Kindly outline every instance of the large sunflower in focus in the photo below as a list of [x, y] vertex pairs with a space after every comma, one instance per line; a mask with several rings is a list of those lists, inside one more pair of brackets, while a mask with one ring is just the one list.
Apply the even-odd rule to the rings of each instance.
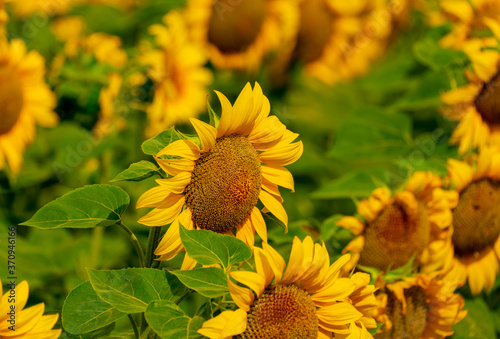
[[[469, 56], [472, 62], [473, 72], [466, 71], [466, 75], [470, 83], [442, 94], [442, 102], [448, 106], [443, 109], [443, 114], [450, 118], [459, 122], [450, 140], [451, 144], [459, 144], [459, 152], [464, 153], [471, 149], [484, 147], [490, 144], [500, 144], [500, 105], [496, 99], [500, 92], [500, 74], [498, 66], [500, 55], [496, 48], [498, 48], [498, 40], [494, 38], [471, 39], [464, 43], [462, 48]], [[497, 36], [500, 38], [500, 28]]]
[[339, 220], [337, 224], [349, 230], [357, 236], [346, 247], [343, 252], [351, 251], [352, 259], [346, 267], [349, 271], [357, 264], [377, 268], [384, 271], [390, 268], [394, 269], [403, 266], [414, 256], [416, 263], [424, 272], [450, 266], [452, 260], [451, 241], [452, 208], [456, 206], [458, 198], [457, 192], [442, 190], [442, 180], [437, 176], [427, 172], [416, 172], [409, 180], [404, 190], [392, 196], [390, 191], [385, 188], [377, 188], [369, 198], [360, 202], [356, 208], [362, 218], [347, 216]]
[[483, 288], [490, 289], [493, 285], [499, 269], [500, 243], [500, 149], [486, 148], [475, 158], [474, 167], [472, 164], [451, 159], [448, 162], [448, 169], [451, 182], [460, 193], [459, 203], [453, 211], [453, 218], [454, 230], [452, 239], [455, 255], [453, 269], [447, 276], [463, 284], [468, 280], [472, 294], [478, 294]]
[[35, 51], [27, 52], [24, 42], [15, 39], [9, 43], [4, 36], [0, 36], [0, 108], [0, 117], [2, 122], [0, 126], [0, 169], [4, 168], [6, 160], [12, 172], [16, 173], [20, 170], [23, 160], [23, 153], [26, 146], [33, 141], [37, 123], [50, 128], [58, 123], [58, 117], [53, 111], [56, 104], [54, 95], [44, 81], [45, 66], [43, 58]]
[[429, 339], [441, 339], [453, 335], [452, 325], [456, 324], [466, 316], [467, 311], [463, 310], [464, 302], [463, 297], [453, 293], [458, 284], [446, 281], [439, 277], [439, 271], [428, 275], [421, 274], [383, 287], [377, 292], [378, 308], [374, 314], [376, 321], [385, 323], [373, 338], [378, 339], [398, 339], [402, 338]]
[[359, 273], [350, 278], [340, 278], [342, 266], [349, 260], [349, 255], [345, 255], [330, 265], [329, 255], [324, 245], [314, 244], [309, 236], [302, 242], [295, 236], [288, 265], [279, 253], [265, 242], [262, 249], [254, 247], [254, 255], [257, 272], [241, 271], [230, 272], [230, 276], [238, 282], [250, 288], [240, 287], [228, 278], [229, 290], [234, 301], [239, 308], [234, 311], [224, 311], [214, 318], [205, 322], [198, 332], [211, 339], [228, 338], [277, 338], [288, 339], [331, 338], [334, 332], [337, 337], [362, 338], [371, 337], [366, 328], [376, 328], [375, 320], [364, 313], [374, 310], [377, 304], [373, 293], [375, 289], [373, 285], [368, 285], [369, 276], [363, 273]]
[[299, 0], [243, 0], [239, 1], [221, 0], [190, 0], [185, 14], [190, 26], [190, 30], [193, 40], [209, 52], [211, 62], [218, 68], [225, 69], [257, 70], [261, 64], [264, 57], [270, 53], [291, 44], [297, 31], [298, 21], [297, 4]]
[[178, 12], [172, 11], [164, 17], [164, 22], [167, 27], [160, 25], [155, 25], [151, 27], [150, 31], [155, 37], [156, 42], [161, 49], [149, 49], [141, 57], [140, 62], [149, 66], [148, 75], [155, 83], [154, 98], [147, 111], [150, 122], [146, 135], [153, 136], [179, 122], [187, 122], [189, 118], [195, 117], [202, 111], [206, 104], [207, 86], [212, 82], [212, 75], [210, 71], [203, 67], [207, 60], [205, 54], [198, 49], [188, 38], [184, 20]]
[[[56, 323], [58, 318], [58, 314], [48, 315], [43, 315], [45, 307], [43, 303], [38, 304], [25, 309], [29, 294], [29, 287], [27, 281], [23, 281], [15, 286], [15, 292], [16, 297], [15, 326], [15, 332], [8, 328], [13, 325], [7, 320], [10, 320], [10, 314], [8, 313], [13, 305], [8, 302], [10, 294], [9, 290], [4, 294], [0, 303], [0, 309], [2, 309], [2, 314], [0, 314], [0, 337], [13, 339], [32, 338], [58, 339], [62, 331], [61, 329], [52, 329]], [[2, 294], [2, 285], [0, 281], [0, 294]]]
[[[270, 104], [257, 83], [253, 90], [248, 83], [240, 94], [233, 107], [223, 94], [216, 92], [222, 105], [222, 114], [217, 128], [195, 119], [190, 120], [199, 136], [201, 148], [189, 140], [178, 140], [167, 146], [155, 156], [160, 167], [173, 178], [157, 180], [158, 186], [144, 193], [137, 202], [137, 207], [156, 207], [138, 221], [148, 226], [160, 226], [172, 223], [154, 253], [160, 256], [159, 260], [168, 260], [184, 249], [180, 240], [179, 231], [180, 224], [189, 229], [204, 229], [224, 234], [233, 234], [231, 230], [236, 230], [236, 237], [242, 240], [252, 248], [254, 241], [254, 233], [257, 232], [263, 240], [267, 241], [267, 232], [265, 223], [260, 210], [256, 207], [258, 200], [286, 226], [288, 218], [283, 207], [278, 185], [293, 190], [294, 186], [293, 178], [289, 171], [283, 167], [296, 161], [301, 156], [303, 149], [302, 142], [291, 143], [299, 136], [291, 132], [274, 116], [269, 116]], [[183, 268], [190, 267], [193, 263], [187, 256]]]

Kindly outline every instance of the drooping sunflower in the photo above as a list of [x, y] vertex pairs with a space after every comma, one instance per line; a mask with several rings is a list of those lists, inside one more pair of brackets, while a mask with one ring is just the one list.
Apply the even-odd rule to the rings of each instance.
[[453, 221], [454, 229], [452, 240], [454, 251], [454, 261], [453, 270], [446, 276], [463, 284], [468, 281], [472, 294], [479, 294], [483, 288], [488, 290], [493, 286], [499, 269], [500, 247], [500, 183], [500, 149], [486, 148], [470, 163], [450, 159], [448, 163], [449, 179], [460, 194], [458, 205], [453, 211]]
[[234, 69], [254, 71], [258, 69], [266, 55], [292, 43], [298, 29], [298, 18], [297, 3], [301, 0], [252, 0], [233, 1], [223, 0], [189, 0], [185, 15], [188, 22], [191, 36], [193, 40], [209, 53], [210, 60], [217, 68], [226, 69]]
[[454, 334], [452, 327], [466, 316], [467, 311], [463, 310], [464, 302], [463, 297], [458, 294], [454, 294], [457, 284], [444, 280], [439, 275], [443, 272], [436, 272], [429, 274], [422, 274], [393, 283], [383, 286], [376, 293], [379, 305], [373, 314], [377, 322], [385, 323], [374, 336], [375, 339], [392, 339], [407, 338], [430, 339], [441, 339]]
[[[266, 226], [260, 210], [256, 206], [259, 199], [267, 209], [286, 225], [288, 220], [286, 212], [283, 207], [278, 185], [294, 191], [293, 175], [284, 167], [299, 159], [303, 150], [302, 142], [293, 142], [299, 135], [289, 131], [275, 116], [270, 116], [270, 101], [265, 97], [260, 86], [256, 83], [254, 89], [247, 83], [233, 106], [222, 93], [216, 91], [222, 106], [222, 113], [218, 126], [214, 127], [196, 119], [190, 119], [200, 139], [201, 148], [189, 140], [179, 140], [172, 143], [159, 152], [155, 158], [160, 167], [173, 178], [157, 180], [158, 186], [144, 193], [137, 202], [137, 208], [146, 207], [156, 207], [138, 221], [148, 226], [161, 226], [172, 223], [154, 253], [160, 256], [159, 260], [168, 260], [184, 249], [180, 240], [179, 231], [180, 224], [189, 229], [197, 228], [232, 235], [232, 230], [236, 230], [236, 237], [253, 247], [255, 230], [264, 241], [268, 241]], [[183, 268], [189, 267], [194, 263], [186, 256]], [[163, 156], [177, 157], [165, 160]]]
[[[2, 310], [2, 314], [0, 314], [0, 338], [7, 338], [17, 339], [26, 338], [58, 339], [62, 331], [61, 329], [52, 329], [58, 320], [58, 314], [48, 315], [43, 315], [45, 307], [43, 303], [38, 304], [25, 309], [29, 294], [29, 286], [27, 280], [20, 283], [15, 286], [16, 306], [14, 318], [15, 322], [15, 331], [8, 328], [13, 325], [9, 322], [11, 315], [7, 312], [10, 312], [12, 304], [8, 301], [10, 294], [9, 290], [4, 294], [0, 302], [0, 307]], [[0, 281], [0, 294], [2, 294], [2, 285]]]
[[375, 310], [377, 303], [373, 293], [375, 289], [373, 285], [368, 285], [369, 275], [360, 272], [351, 278], [341, 278], [341, 268], [349, 259], [349, 255], [345, 255], [330, 265], [330, 260], [325, 245], [314, 244], [310, 237], [306, 237], [303, 242], [295, 236], [288, 265], [280, 254], [264, 241], [263, 248], [254, 248], [256, 272], [244, 271], [234, 271], [229, 274], [233, 279], [249, 288], [239, 286], [228, 277], [229, 292], [239, 309], [232, 311], [224, 311], [214, 318], [205, 322], [198, 332], [211, 339], [230, 338], [280, 338], [285, 339], [332, 338], [332, 333], [338, 338], [356, 338], [371, 337], [366, 328], [376, 328], [375, 320], [368, 314]]
[[[442, 94], [442, 102], [448, 106], [443, 109], [443, 114], [453, 120], [460, 121], [449, 141], [453, 144], [459, 144], [459, 151], [461, 155], [471, 149], [484, 147], [490, 144], [500, 144], [500, 110], [496, 100], [499, 91], [500, 81], [500, 74], [498, 66], [500, 55], [498, 51], [493, 49], [498, 47], [498, 41], [494, 38], [478, 38], [469, 40], [463, 44], [463, 49], [469, 56], [472, 62], [473, 72], [466, 71], [466, 75], [470, 83]], [[497, 35], [500, 39], [500, 29]]]
[[339, 81], [348, 79], [366, 72], [372, 60], [381, 55], [385, 48], [393, 28], [393, 14], [389, 10], [388, 1], [384, 0], [371, 1], [361, 0], [346, 1], [324, 0], [301, 0], [300, 5], [300, 23], [293, 58], [305, 65], [305, 73], [329, 84]]
[[53, 112], [56, 102], [54, 95], [44, 81], [45, 66], [43, 57], [35, 51], [27, 52], [25, 43], [16, 39], [9, 43], [4, 36], [0, 36], [0, 108], [0, 117], [2, 121], [0, 128], [0, 169], [4, 168], [6, 160], [12, 173], [19, 173], [23, 160], [23, 153], [26, 146], [33, 141], [37, 123], [47, 127], [55, 126], [58, 121], [57, 115]]
[[155, 25], [151, 27], [150, 31], [155, 37], [156, 42], [161, 49], [148, 48], [140, 58], [142, 64], [150, 66], [147, 74], [155, 83], [153, 103], [146, 109], [150, 123], [146, 132], [147, 136], [153, 136], [179, 122], [186, 122], [191, 118], [196, 117], [206, 107], [207, 87], [212, 82], [212, 75], [210, 71], [203, 67], [207, 60], [206, 55], [195, 46], [189, 39], [184, 20], [179, 12], [171, 11], [164, 18], [164, 22], [167, 27], [160, 25]]
[[375, 189], [369, 198], [358, 203], [357, 210], [361, 217], [346, 216], [339, 220], [336, 224], [349, 230], [357, 237], [348, 244], [342, 252], [352, 252], [351, 262], [346, 267], [349, 271], [357, 264], [377, 268], [384, 271], [389, 268], [393, 269], [403, 266], [414, 256], [416, 265], [424, 271], [430, 271], [451, 265], [452, 260], [451, 235], [452, 214], [451, 209], [457, 205], [458, 195], [456, 191], [442, 189], [443, 183], [439, 177], [429, 172], [415, 172], [408, 181], [404, 190], [391, 196], [391, 192], [386, 188]]

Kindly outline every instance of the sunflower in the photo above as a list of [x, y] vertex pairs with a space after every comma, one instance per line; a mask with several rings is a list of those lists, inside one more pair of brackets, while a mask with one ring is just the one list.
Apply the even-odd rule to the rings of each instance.
[[[0, 307], [2, 310], [2, 314], [0, 314], [0, 337], [13, 339], [30, 338], [35, 338], [54, 339], [59, 338], [62, 331], [61, 329], [52, 329], [58, 319], [58, 314], [48, 315], [43, 315], [45, 306], [43, 303], [38, 304], [25, 309], [29, 294], [29, 286], [27, 281], [23, 281], [15, 286], [16, 303], [15, 314], [13, 317], [10, 313], [12, 304], [8, 301], [11, 294], [8, 290], [3, 296], [0, 302]], [[15, 320], [15, 331], [8, 328], [14, 325], [9, 322], [12, 316]], [[2, 285], [0, 282], [0, 294], [2, 294]]]
[[[256, 272], [242, 271], [234, 271], [229, 274], [232, 278], [250, 289], [239, 286], [228, 277], [228, 285], [230, 293], [238, 309], [223, 312], [214, 318], [205, 322], [198, 332], [211, 339], [232, 338], [303, 338], [332, 338], [332, 332], [343, 338], [352, 333], [362, 334], [371, 337], [366, 329], [377, 327], [373, 317], [364, 316], [363, 311], [373, 311], [377, 304], [373, 294], [374, 286], [368, 286], [369, 276], [361, 272], [354, 278], [340, 278], [342, 266], [349, 260], [349, 255], [345, 255], [330, 265], [329, 255], [325, 245], [314, 244], [309, 236], [302, 242], [295, 236], [288, 264], [285, 271], [286, 263], [282, 256], [264, 241], [263, 248], [254, 248]], [[366, 307], [362, 312], [358, 307], [362, 305]], [[349, 337], [361, 338], [361, 335]], [[351, 298], [355, 299], [356, 303], [351, 302]]]
[[443, 110], [443, 114], [453, 120], [460, 120], [450, 140], [451, 144], [459, 144], [459, 151], [461, 155], [471, 149], [484, 147], [490, 144], [500, 144], [500, 116], [496, 98], [499, 92], [500, 80], [500, 73], [498, 67], [500, 56], [499, 52], [491, 48], [498, 48], [498, 41], [494, 38], [479, 38], [468, 40], [464, 45], [464, 50], [470, 57], [474, 72], [466, 71], [466, 75], [469, 81], [466, 85], [442, 94], [442, 102], [447, 105]]
[[448, 168], [450, 181], [460, 193], [459, 203], [453, 211], [453, 221], [454, 229], [452, 240], [455, 254], [453, 270], [446, 276], [463, 284], [468, 280], [472, 294], [478, 294], [483, 288], [489, 289], [493, 286], [499, 268], [500, 248], [500, 212], [498, 208], [500, 204], [500, 149], [486, 148], [474, 159], [475, 166], [470, 163], [449, 159]]
[[0, 34], [5, 34], [5, 30], [3, 26], [7, 23], [9, 18], [5, 8], [4, 0], [0, 0]]
[[211, 61], [217, 68], [226, 69], [235, 69], [255, 71], [259, 68], [265, 56], [287, 46], [292, 43], [298, 29], [298, 20], [297, 3], [301, 0], [256, 0], [250, 1], [246, 0], [240, 1], [218, 0], [189, 0], [187, 9], [185, 14], [188, 21], [191, 35], [194, 41], [208, 51]]
[[351, 231], [357, 237], [348, 244], [343, 252], [352, 251], [352, 259], [346, 267], [349, 271], [357, 264], [373, 267], [383, 270], [398, 268], [404, 265], [415, 255], [415, 263], [425, 271], [429, 271], [449, 266], [452, 260], [451, 240], [452, 208], [456, 206], [458, 199], [457, 191], [448, 191], [441, 188], [443, 184], [439, 177], [429, 172], [415, 172], [409, 180], [404, 190], [391, 197], [391, 192], [386, 188], [375, 189], [369, 198], [358, 203], [357, 210], [363, 219], [359, 217], [347, 216], [339, 220], [336, 224]]
[[[256, 83], [253, 91], [249, 83], [244, 87], [233, 107], [222, 93], [216, 91], [222, 106], [222, 114], [217, 128], [195, 119], [190, 119], [200, 139], [201, 148], [189, 140], [179, 140], [172, 143], [159, 152], [155, 158], [162, 169], [173, 177], [168, 179], [157, 179], [158, 186], [144, 193], [137, 202], [137, 207], [156, 207], [138, 221], [146, 226], [160, 226], [172, 223], [156, 250], [155, 254], [160, 255], [159, 260], [169, 260], [183, 249], [179, 234], [179, 223], [187, 228], [205, 229], [224, 234], [233, 234], [231, 230], [236, 230], [236, 237], [244, 241], [252, 248], [255, 231], [267, 242], [267, 232], [265, 223], [260, 210], [256, 206], [258, 200], [286, 226], [288, 218], [283, 207], [278, 185], [293, 190], [294, 186], [292, 174], [284, 167], [299, 159], [303, 150], [302, 142], [291, 143], [299, 136], [287, 130], [276, 116], [268, 116], [270, 112], [270, 101], [263, 95], [261, 87]], [[164, 156], [178, 157], [174, 159], [165, 159]], [[189, 267], [186, 258], [184, 267]]]
[[46, 0], [42, 1], [38, 0], [28, 0], [16, 1], [10, 0], [14, 15], [23, 18], [36, 14], [49, 17], [65, 13], [71, 8], [73, 0]]
[[0, 114], [2, 122], [0, 129], [0, 169], [4, 168], [6, 159], [12, 172], [19, 173], [23, 160], [23, 153], [26, 146], [34, 140], [36, 123], [48, 127], [56, 125], [58, 121], [57, 115], [53, 112], [56, 102], [54, 95], [44, 81], [45, 66], [43, 58], [35, 51], [27, 52], [23, 41], [15, 39], [9, 43], [4, 37], [0, 36], [0, 104], [1, 109]]
[[150, 28], [150, 32], [155, 36], [156, 43], [160, 46], [160, 49], [148, 48], [140, 58], [142, 64], [149, 66], [148, 75], [155, 83], [153, 103], [146, 109], [150, 123], [146, 132], [147, 136], [153, 136], [179, 122], [187, 122], [189, 118], [196, 117], [206, 105], [207, 87], [212, 82], [212, 75], [210, 71], [203, 67], [207, 60], [205, 55], [189, 40], [184, 20], [179, 12], [173, 11], [164, 17], [164, 22], [167, 27], [160, 25], [155, 25]]
[[117, 111], [115, 108], [122, 84], [122, 76], [117, 73], [111, 73], [108, 77], [109, 85], [101, 90], [99, 97], [99, 105], [101, 109], [99, 115], [98, 120], [93, 129], [94, 133], [98, 136], [102, 136], [111, 133], [114, 129], [116, 127], [121, 130], [125, 127], [126, 121], [121, 117], [117, 116]]
[[376, 339], [418, 338], [423, 339], [441, 339], [453, 334], [452, 325], [456, 324], [466, 316], [467, 311], [463, 310], [464, 302], [463, 297], [453, 293], [458, 284], [444, 280], [439, 276], [442, 272], [435, 272], [431, 274], [422, 274], [387, 285], [377, 291], [378, 308], [373, 314], [376, 320], [384, 324], [374, 337]]
[[[393, 28], [393, 15], [390, 11], [386, 0], [369, 1], [363, 0], [344, 1], [326, 0], [302, 0], [300, 4], [300, 23], [293, 58], [305, 66], [305, 73], [322, 81], [330, 84], [338, 81], [345, 80], [364, 73], [368, 70], [371, 60], [381, 55], [384, 50]], [[397, 13], [402, 12], [398, 8]]]

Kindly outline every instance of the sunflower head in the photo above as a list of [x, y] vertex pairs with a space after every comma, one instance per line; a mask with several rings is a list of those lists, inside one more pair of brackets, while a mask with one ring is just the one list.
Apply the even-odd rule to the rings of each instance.
[[2, 107], [0, 114], [0, 119], [2, 120], [2, 124], [0, 127], [0, 135], [9, 131], [17, 122], [23, 106], [23, 92], [21, 82], [14, 69], [11, 68], [6, 62], [2, 63], [0, 61], [0, 107]]

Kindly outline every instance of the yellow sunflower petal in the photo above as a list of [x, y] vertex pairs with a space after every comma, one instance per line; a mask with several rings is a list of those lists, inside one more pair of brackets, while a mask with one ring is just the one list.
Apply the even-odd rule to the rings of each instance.
[[254, 245], [255, 239], [255, 231], [252, 225], [250, 218], [247, 218], [244, 223], [241, 227], [237, 228], [236, 235], [237, 238], [243, 241], [246, 245], [252, 249]]
[[483, 22], [493, 33], [497, 39], [500, 39], [500, 24], [498, 21], [491, 18], [485, 17], [484, 19], [483, 17]]
[[337, 221], [336, 225], [343, 227], [347, 229], [353, 233], [354, 235], [358, 235], [362, 233], [365, 229], [365, 225], [362, 221], [355, 217], [351, 216], [344, 216], [338, 221]]
[[289, 189], [294, 193], [294, 182], [292, 174], [284, 167], [280, 166], [264, 165], [261, 168], [262, 176], [268, 180], [282, 187]]
[[286, 126], [275, 116], [269, 116], [254, 127], [248, 138], [249, 141], [255, 144], [265, 144], [273, 142], [277, 140], [282, 137], [286, 130]]
[[266, 224], [262, 215], [260, 211], [257, 207], [254, 207], [251, 213], [250, 220], [254, 229], [264, 242], [267, 242], [267, 229]]
[[245, 331], [247, 322], [247, 313], [240, 309], [235, 310], [237, 311], [225, 311], [221, 313], [217, 316], [203, 323], [202, 328], [198, 330], [198, 333], [211, 339], [218, 339], [231, 337], [242, 333]]
[[194, 268], [196, 266], [197, 262], [186, 253], [181, 266], [181, 270], [190, 270]]
[[340, 302], [335, 304], [321, 307], [322, 308], [317, 309], [317, 315], [320, 322], [321, 327], [327, 330], [335, 331], [335, 326], [341, 325], [345, 325], [358, 320], [363, 316], [356, 308], [348, 303], [344, 302]]
[[478, 94], [481, 88], [477, 84], [471, 83], [444, 93], [440, 96], [444, 104], [452, 105], [468, 102], [472, 102]]
[[159, 206], [138, 220], [138, 222], [148, 226], [156, 227], [165, 225], [170, 223], [176, 219], [185, 203], [185, 198], [183, 195], [171, 194]]
[[200, 139], [201, 149], [204, 153], [214, 147], [216, 141], [217, 133], [217, 129], [212, 126], [201, 121], [197, 119], [191, 118], [190, 117], [190, 121], [195, 129]]
[[281, 282], [284, 270], [285, 270], [286, 265], [285, 261], [281, 255], [273, 248], [268, 244], [264, 242], [262, 244], [265, 254], [269, 261], [269, 263], [276, 279], [275, 283], [277, 283]]
[[266, 286], [264, 276], [254, 272], [240, 271], [235, 271], [230, 273], [231, 277], [240, 283], [245, 285], [251, 289], [255, 292], [257, 296], [260, 296], [263, 292]]
[[273, 270], [271, 266], [270, 261], [263, 250], [255, 246], [254, 251], [254, 256], [256, 268], [257, 273], [263, 277], [265, 281], [265, 286], [269, 286], [275, 277]]
[[335, 283], [330, 285], [326, 288], [325, 288], [320, 291], [310, 296], [317, 306], [322, 305], [335, 303], [336, 301], [340, 301], [349, 296], [355, 289], [355, 285], [350, 279], [346, 278], [340, 278], [335, 281]]
[[200, 155], [200, 150], [197, 145], [193, 142], [189, 140], [185, 140], [181, 139], [183, 140], [178, 140], [170, 144], [161, 150], [155, 157], [160, 157], [164, 155], [176, 156], [191, 160], [197, 160]]
[[34, 328], [38, 322], [42, 318], [45, 307], [43, 303], [41, 303], [34, 306], [16, 312], [16, 331], [4, 331], [11, 325], [5, 321], [5, 322], [0, 323], [0, 331], [2, 331], [2, 336], [8, 337], [13, 336], [17, 336], [22, 335]]
[[230, 134], [230, 129], [232, 125], [233, 121], [233, 108], [226, 96], [220, 92], [215, 91], [220, 101], [222, 108], [222, 112], [218, 127], [217, 128], [217, 138], [226, 135]]
[[159, 206], [168, 196], [169, 198], [170, 193], [165, 187], [161, 186], [156, 186], [142, 194], [138, 200], [136, 204], [136, 208], [150, 207], [154, 207]]
[[304, 246], [298, 237], [294, 236], [293, 243], [291, 252], [287, 267], [285, 273], [283, 277], [283, 283], [293, 283], [296, 276], [299, 275], [303, 268], [302, 265], [306, 255]]
[[193, 160], [187, 159], [161, 159], [154, 157], [159, 166], [169, 175], [174, 176], [186, 171], [190, 172], [193, 170], [195, 163]]
[[449, 159], [447, 163], [447, 167], [450, 178], [454, 185], [456, 190], [460, 192], [471, 182], [473, 178], [474, 172], [471, 166], [464, 162], [459, 161], [454, 159]]
[[[274, 196], [263, 190], [262, 189], [259, 195], [259, 198], [267, 209], [281, 221], [285, 224], [286, 228], [288, 224], [288, 217], [286, 212], [279, 200]], [[287, 232], [287, 228], [285, 232], [286, 234]]]
[[239, 286], [231, 281], [231, 279], [228, 279], [228, 287], [232, 298], [238, 307], [246, 312], [248, 312], [254, 300], [254, 296], [253, 292], [249, 289]]
[[187, 172], [183, 172], [171, 178], [165, 179], [157, 179], [156, 181], [160, 186], [169, 191], [176, 194], [180, 194], [183, 193], [187, 185], [191, 180], [191, 173]]
[[295, 162], [300, 158], [303, 152], [303, 145], [301, 141], [289, 144], [279, 144], [261, 153], [259, 157], [261, 161], [267, 165], [281, 166], [285, 166]]

